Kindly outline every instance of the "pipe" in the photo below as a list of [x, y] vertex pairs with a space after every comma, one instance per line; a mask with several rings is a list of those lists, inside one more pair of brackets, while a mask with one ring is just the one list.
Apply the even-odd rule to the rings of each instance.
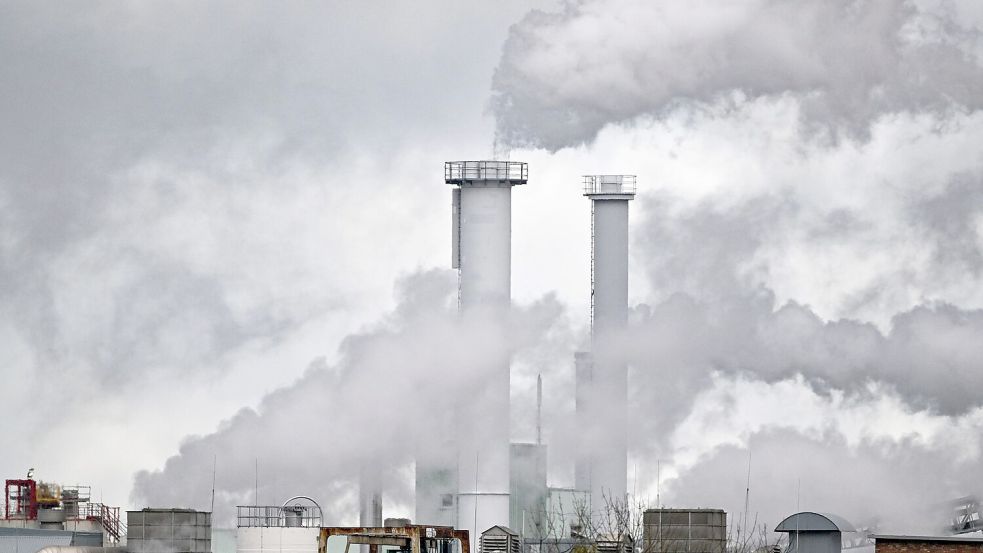
[[108, 547], [86, 546], [46, 546], [35, 553], [127, 553], [127, 549], [124, 547]]

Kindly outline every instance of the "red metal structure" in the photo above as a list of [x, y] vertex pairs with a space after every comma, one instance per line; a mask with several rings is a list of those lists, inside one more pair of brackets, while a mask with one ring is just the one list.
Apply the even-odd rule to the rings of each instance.
[[91, 490], [89, 486], [74, 485], [62, 487], [29, 479], [6, 479], [5, 484], [5, 502], [4, 519], [36, 520], [40, 509], [59, 508], [68, 510], [66, 520], [86, 520], [100, 522], [111, 542], [118, 543], [126, 532], [125, 526], [121, 520], [119, 507], [110, 507], [103, 504], [90, 502]]
[[118, 543], [123, 535], [126, 533], [126, 529], [120, 518], [119, 507], [110, 507], [100, 503], [85, 503], [79, 508], [78, 519], [99, 521], [114, 543]]
[[33, 520], [37, 518], [38, 513], [37, 490], [37, 484], [35, 480], [31, 479], [9, 479], [5, 481], [5, 519], [20, 519]]

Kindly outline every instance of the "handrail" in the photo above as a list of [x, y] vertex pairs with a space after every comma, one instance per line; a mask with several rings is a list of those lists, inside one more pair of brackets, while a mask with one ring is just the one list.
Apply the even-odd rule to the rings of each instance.
[[524, 162], [502, 161], [488, 161], [450, 161], [445, 163], [445, 182], [452, 184], [461, 184], [468, 181], [478, 181], [485, 180], [507, 182], [515, 184], [525, 184], [528, 180], [528, 164]]
[[106, 531], [111, 536], [112, 541], [119, 542], [125, 533], [125, 525], [121, 520], [119, 507], [111, 507], [101, 503], [91, 502], [84, 502], [79, 504], [78, 515], [80, 519], [98, 520]]
[[585, 195], [622, 194], [628, 194], [633, 195], [637, 192], [636, 175], [583, 175], [583, 189]]
[[[289, 499], [282, 506], [237, 506], [237, 527], [289, 527], [294, 526], [289, 522], [298, 521], [300, 527], [320, 527], [323, 519], [323, 512], [319, 504], [314, 500], [306, 496], [297, 496]], [[291, 506], [287, 503], [297, 499], [304, 499], [310, 501], [314, 505], [299, 505]], [[292, 515], [288, 517], [288, 511], [293, 511]], [[294, 511], [295, 507], [300, 509]]]

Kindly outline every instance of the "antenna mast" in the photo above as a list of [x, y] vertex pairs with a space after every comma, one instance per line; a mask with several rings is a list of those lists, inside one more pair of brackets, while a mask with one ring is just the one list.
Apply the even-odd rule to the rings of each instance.
[[211, 501], [210, 512], [214, 513], [215, 490], [216, 486], [217, 460], [217, 454], [213, 454], [213, 478], [211, 494]]
[[537, 404], [536, 427], [536, 434], [537, 438], [536, 441], [537, 445], [542, 445], [542, 378], [541, 374], [537, 374]]

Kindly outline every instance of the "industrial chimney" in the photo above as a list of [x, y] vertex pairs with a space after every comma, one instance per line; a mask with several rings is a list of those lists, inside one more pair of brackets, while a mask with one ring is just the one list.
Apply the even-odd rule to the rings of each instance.
[[359, 525], [363, 527], [381, 527], [383, 523], [382, 508], [382, 488], [381, 484], [382, 476], [381, 469], [378, 459], [363, 460], [359, 470]]
[[496, 344], [491, 355], [483, 355], [465, 370], [473, 371], [485, 384], [481, 393], [470, 399], [457, 415], [457, 528], [470, 530], [473, 539], [492, 526], [509, 524], [509, 415], [509, 358], [506, 338], [507, 320], [511, 299], [511, 187], [527, 183], [528, 172], [527, 163], [505, 161], [458, 161], [445, 163], [445, 182], [453, 185], [452, 266], [459, 269], [459, 308], [463, 322], [480, 328], [486, 343]]
[[583, 394], [585, 401], [578, 401], [578, 420], [585, 421], [583, 451], [589, 452], [586, 460], [581, 459], [577, 468], [577, 484], [590, 492], [591, 501], [595, 511], [607, 501], [624, 501], [627, 491], [627, 365], [619, 351], [619, 340], [627, 324], [628, 302], [628, 202], [634, 198], [637, 178], [633, 175], [592, 175], [584, 177], [584, 195], [592, 201], [591, 316], [591, 355], [578, 358], [578, 399]]

